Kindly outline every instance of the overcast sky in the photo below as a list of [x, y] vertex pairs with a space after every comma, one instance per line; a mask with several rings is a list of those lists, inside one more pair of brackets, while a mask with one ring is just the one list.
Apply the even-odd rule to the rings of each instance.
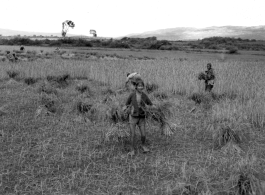
[[74, 29], [70, 29], [68, 33], [75, 34], [89, 35], [89, 29], [96, 29], [98, 36], [114, 37], [127, 35], [133, 33], [139, 33], [153, 30], [178, 27], [202, 27], [230, 25], [243, 26], [252, 26], [265, 25], [265, 0], [63, 0], [1, 0], [0, 3], [1, 8], [0, 13], [0, 28], [26, 31], [60, 33], [62, 26], [62, 22], [66, 20], [72, 20], [76, 25]]

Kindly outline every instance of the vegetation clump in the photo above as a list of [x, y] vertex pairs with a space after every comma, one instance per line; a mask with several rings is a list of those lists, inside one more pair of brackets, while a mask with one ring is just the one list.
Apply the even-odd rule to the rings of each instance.
[[58, 101], [56, 97], [52, 95], [47, 95], [43, 94], [41, 97], [40, 103], [49, 113], [53, 113], [53, 114], [57, 112], [58, 110]]
[[187, 98], [191, 100], [192, 100], [197, 104], [205, 103], [206, 102], [210, 101], [206, 96], [206, 94], [202, 93], [193, 93]]
[[165, 92], [154, 92], [153, 96], [158, 99], [160, 100], [164, 100], [169, 98], [167, 93]]
[[19, 72], [18, 71], [10, 70], [6, 72], [9, 77], [10, 78], [14, 79], [18, 78], [19, 74]]
[[121, 123], [128, 122], [129, 118], [129, 116], [128, 112], [124, 112], [121, 107], [115, 107], [113, 106], [108, 110], [107, 115], [109, 118], [111, 122], [115, 124], [120, 122]]
[[226, 49], [228, 50], [227, 53], [230, 54], [238, 54], [238, 48], [234, 47], [231, 47], [231, 46]]
[[79, 100], [76, 104], [76, 107], [79, 113], [83, 114], [87, 113], [91, 110], [92, 106], [92, 104], [87, 103], [80, 101]]
[[44, 83], [41, 83], [38, 89], [38, 92], [41, 93], [51, 94], [58, 95], [58, 93], [57, 89], [53, 87], [53, 86], [48, 83], [42, 82]]
[[157, 90], [159, 87], [157, 84], [153, 83], [147, 82], [145, 87], [147, 92], [147, 93], [151, 93]]
[[232, 129], [228, 126], [223, 126], [225, 127], [220, 127], [213, 133], [213, 137], [214, 147], [216, 149], [221, 148], [227, 144], [227, 143], [232, 142], [235, 144], [239, 144], [241, 143], [241, 139], [237, 132]]
[[24, 82], [29, 85], [31, 85], [35, 84], [38, 80], [37, 78], [29, 77], [28, 77], [24, 79]]
[[[76, 39], [68, 38], [59, 38], [56, 40], [45, 39], [41, 40], [32, 40], [28, 38], [17, 37], [12, 39], [1, 39], [0, 42], [1, 45], [19, 45], [44, 46], [54, 46], [59, 47], [63, 46], [84, 47], [92, 47], [115, 48], [120, 48], [141, 49], [168, 50], [185, 50], [190, 49], [200, 52], [204, 49], [216, 50], [225, 49], [228, 54], [237, 54], [239, 50], [246, 50], [265, 51], [265, 46], [264, 41], [260, 40], [251, 39], [247, 39], [228, 37], [213, 37], [205, 38], [201, 40], [191, 41], [179, 41], [159, 40], [155, 36], [151, 37], [141, 38], [126, 37], [119, 39], [94, 39], [88, 40], [80, 38]], [[235, 50], [231, 50], [232, 47], [237, 49]]]
[[240, 174], [238, 177], [237, 187], [238, 189], [238, 194], [241, 195], [248, 195], [253, 194], [252, 185], [251, 186], [252, 180], [251, 182], [251, 177], [250, 177], [246, 174]]
[[78, 91], [81, 93], [89, 92], [87, 93], [91, 94], [91, 91], [88, 85], [82, 84], [81, 84], [77, 86], [76, 89]]
[[102, 94], [107, 96], [111, 95], [115, 95], [116, 93], [114, 90], [109, 87], [108, 87], [102, 91]]
[[63, 88], [67, 87], [69, 83], [68, 84], [68, 79], [70, 79], [70, 75], [68, 74], [62, 74], [64, 75], [54, 76], [47, 76], [47, 80], [57, 87], [59, 88]]

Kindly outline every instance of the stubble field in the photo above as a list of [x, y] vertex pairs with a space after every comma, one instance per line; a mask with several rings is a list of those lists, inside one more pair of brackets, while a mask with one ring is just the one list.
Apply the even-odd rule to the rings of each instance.
[[[0, 194], [152, 194], [184, 194], [188, 195], [199, 194], [264, 194], [265, 156], [265, 137], [264, 133], [265, 119], [265, 57], [242, 52], [238, 55], [228, 55], [224, 53], [189, 53], [181, 51], [116, 50], [88, 49], [63, 49], [54, 53], [55, 48], [28, 47], [24, 53], [17, 52], [19, 62], [13, 63], [4, 60], [0, 62], [0, 162]], [[128, 156], [128, 122], [121, 120], [120, 111], [130, 92], [123, 90], [127, 72], [138, 71], [148, 86], [148, 94], [152, 101], [158, 105], [165, 103], [170, 105], [171, 114], [168, 119], [174, 127], [172, 136], [161, 135], [158, 122], [147, 119], [147, 137], [151, 153], [143, 154], [141, 150], [134, 156]], [[204, 94], [204, 83], [197, 79], [198, 73], [204, 71], [208, 62], [212, 63], [217, 76], [213, 94]], [[0, 46], [0, 53], [3, 57], [6, 50], [16, 50], [16, 47]], [[113, 120], [113, 112], [118, 113], [117, 120]]]

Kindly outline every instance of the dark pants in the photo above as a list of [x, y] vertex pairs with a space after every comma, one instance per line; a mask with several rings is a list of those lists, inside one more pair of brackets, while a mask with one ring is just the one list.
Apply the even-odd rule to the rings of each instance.
[[211, 92], [212, 88], [213, 90], [213, 85], [209, 84], [205, 84], [205, 91], [207, 92]]

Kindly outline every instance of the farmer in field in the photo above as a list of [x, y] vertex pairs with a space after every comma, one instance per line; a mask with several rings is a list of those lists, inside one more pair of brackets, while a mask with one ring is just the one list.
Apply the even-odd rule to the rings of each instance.
[[207, 66], [207, 70], [205, 72], [206, 76], [205, 81], [205, 91], [210, 92], [211, 92], [212, 89], [214, 85], [215, 76], [214, 71], [210, 62], [209, 64], [208, 62]]
[[135, 72], [133, 73], [127, 73], [126, 83], [125, 84], [126, 88], [128, 88], [128, 89], [133, 91], [135, 89], [135, 85], [132, 83], [135, 83], [136, 79], [141, 79], [141, 77], [139, 73]]
[[25, 49], [23, 45], [20, 46], [20, 51], [24, 51]]
[[199, 80], [204, 80], [205, 82], [205, 91], [207, 92], [211, 92], [212, 88], [213, 89], [215, 77], [214, 71], [210, 62], [209, 64], [208, 62], [207, 67], [207, 71], [206, 69], [205, 73], [200, 73], [199, 76]]
[[147, 95], [143, 92], [144, 86], [144, 82], [140, 79], [136, 79], [133, 83], [135, 87], [135, 90], [131, 93], [126, 102], [126, 104], [123, 109], [126, 110], [126, 108], [130, 112], [129, 116], [129, 120], [131, 139], [132, 149], [131, 154], [133, 155], [135, 154], [136, 144], [136, 136], [135, 131], [137, 126], [139, 127], [141, 136], [142, 148], [145, 153], [151, 151], [147, 148], [146, 143], [146, 136], [145, 125], [146, 115], [145, 108], [147, 108], [147, 106], [153, 106], [152, 102], [151, 101]]

